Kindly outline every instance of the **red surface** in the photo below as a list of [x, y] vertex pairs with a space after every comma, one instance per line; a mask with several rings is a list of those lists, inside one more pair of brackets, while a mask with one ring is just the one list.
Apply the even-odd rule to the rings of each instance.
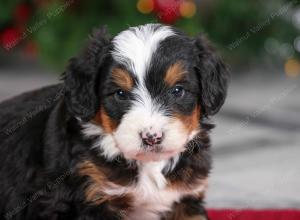
[[300, 220], [300, 209], [298, 210], [209, 210], [208, 212], [211, 219], [212, 220]]

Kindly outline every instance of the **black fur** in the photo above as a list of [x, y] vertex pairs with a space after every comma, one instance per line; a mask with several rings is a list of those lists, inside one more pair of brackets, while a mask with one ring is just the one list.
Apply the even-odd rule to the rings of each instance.
[[[183, 114], [188, 115], [192, 112], [198, 102], [199, 92], [200, 94], [199, 87], [200, 88], [197, 82], [198, 80], [195, 73], [194, 68], [196, 66], [195, 59], [194, 46], [192, 40], [187, 37], [181, 33], [178, 33], [178, 35], [170, 37], [161, 42], [159, 47], [153, 56], [151, 63], [151, 67], [148, 71], [146, 81], [146, 85], [149, 90], [152, 97], [156, 99], [170, 113], [175, 112]], [[169, 92], [173, 89], [167, 86], [164, 82], [164, 77], [165, 73], [169, 67], [177, 61], [180, 61], [188, 73], [185, 77], [179, 84], [184, 87], [185, 91], [185, 95], [184, 99], [177, 99]]]
[[211, 45], [208, 41], [203, 35], [199, 35], [195, 40], [195, 48], [198, 55], [198, 63], [195, 69], [198, 74], [198, 76], [201, 88], [201, 101], [203, 108], [204, 106], [203, 113], [208, 116], [216, 114], [219, 111], [225, 100], [227, 92], [228, 80], [229, 76], [227, 72], [227, 68], [219, 56]]
[[[106, 177], [111, 181], [125, 186], [137, 181], [139, 170], [134, 162], [129, 163], [121, 156], [109, 162], [92, 147], [94, 138], [85, 138], [82, 134], [78, 119], [89, 121], [94, 117], [102, 102], [112, 118], [120, 121], [127, 107], [124, 103], [120, 105], [114, 102], [109, 94], [116, 92], [108, 73], [113, 66], [120, 65], [114, 62], [109, 52], [112, 47], [111, 42], [103, 28], [95, 33], [90, 41], [86, 50], [77, 57], [72, 59], [64, 75], [64, 83], [29, 92], [1, 103], [0, 112], [0, 219], [31, 220], [115, 220], [124, 219], [122, 212], [123, 206], [114, 205], [113, 212], [109, 201], [99, 206], [86, 201], [84, 190], [89, 183], [89, 178], [78, 175], [78, 165], [85, 160], [93, 161], [97, 166], [110, 171]], [[164, 175], [171, 181], [193, 182], [194, 178], [204, 178], [208, 176], [211, 165], [208, 132], [211, 126], [203, 122], [204, 118], [214, 114], [219, 110], [225, 99], [227, 83], [227, 75], [225, 66], [206, 40], [201, 36], [194, 40], [182, 35], [164, 41], [153, 59], [148, 75], [147, 86], [158, 102], [164, 103], [166, 108], [173, 106], [175, 110], [188, 115], [199, 101], [203, 112], [200, 123], [203, 131], [187, 146], [188, 150], [182, 155], [173, 172], [164, 171]], [[183, 60], [185, 67], [189, 70], [190, 74], [185, 82], [188, 93], [186, 99], [174, 104], [171, 97], [163, 95], [169, 88], [162, 84], [163, 78], [159, 77], [159, 73], [166, 71], [166, 66], [179, 59]], [[191, 207], [189, 215], [206, 214], [202, 206], [201, 199], [186, 198], [181, 201]], [[193, 176], [188, 177], [182, 172], [186, 168], [192, 168]], [[168, 59], [163, 58], [165, 53], [174, 55]]]
[[81, 55], [70, 60], [70, 62], [66, 72], [64, 76], [66, 92], [66, 101], [68, 109], [72, 114], [77, 116], [83, 119], [83, 120], [87, 120], [94, 116], [98, 109], [99, 105], [99, 99], [97, 96], [97, 92], [98, 88], [101, 88], [101, 78], [103, 75], [101, 73], [107, 65], [105, 65], [110, 57], [109, 53], [110, 45], [110, 41], [105, 28], [102, 28], [94, 33], [87, 47]]

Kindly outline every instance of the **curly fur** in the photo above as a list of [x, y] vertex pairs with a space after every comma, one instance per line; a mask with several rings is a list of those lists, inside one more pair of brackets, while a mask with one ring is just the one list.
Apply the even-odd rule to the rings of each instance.
[[[186, 146], [186, 150], [177, 156], [158, 165], [152, 170], [152, 166], [148, 167], [149, 176], [145, 176], [146, 183], [150, 184], [148, 179], [153, 175], [153, 184], [146, 187], [154, 187], [155, 183], [159, 185], [157, 189], [165, 188], [156, 195], [147, 194], [146, 200], [152, 201], [154, 196], [167, 195], [175, 199], [166, 201], [161, 203], [167, 206], [167, 210], [163, 211], [158, 207], [157, 211], [151, 212], [151, 208], [139, 207], [136, 201], [138, 192], [145, 192], [143, 186], [138, 184], [145, 170], [139, 161], [129, 160], [121, 154], [110, 160], [97, 149], [92, 147], [104, 138], [100, 120], [99, 131], [90, 136], [83, 135], [83, 123], [95, 123], [94, 118], [103, 104], [103, 97], [105, 93], [102, 88], [106, 83], [111, 64], [116, 62], [110, 52], [114, 47], [104, 28], [93, 34], [85, 50], [78, 56], [71, 59], [63, 77], [64, 83], [47, 87], [26, 93], [1, 103], [0, 108], [0, 219], [31, 220], [97, 220], [117, 220], [136, 219], [132, 213], [140, 213], [138, 218], [155, 220], [162, 219], [166, 220], [185, 219], [206, 219], [206, 213], [203, 207], [203, 201], [207, 179], [211, 167], [210, 144], [208, 133], [213, 126], [206, 122], [208, 117], [218, 112], [225, 100], [227, 84], [227, 74], [225, 66], [205, 38], [201, 35], [194, 39], [190, 39], [177, 30], [173, 30], [177, 35], [173, 38], [169, 38], [159, 49], [162, 54], [176, 41], [182, 39], [189, 45], [193, 45], [194, 52], [197, 56], [190, 60], [191, 54], [184, 55], [185, 49], [177, 45], [178, 56], [175, 50], [172, 59], [187, 58], [195, 71], [197, 78], [195, 86], [199, 89], [197, 96], [201, 111], [199, 122], [200, 132], [194, 135]], [[124, 112], [117, 113], [119, 109], [108, 112], [108, 118], [112, 118], [116, 121], [116, 125], [122, 121]], [[161, 172], [161, 177], [157, 177], [155, 172]], [[188, 116], [189, 109], [183, 109]], [[164, 62], [166, 58], [160, 58], [160, 62]], [[146, 212], [137, 212], [137, 208]], [[106, 106], [113, 107], [106, 102]], [[157, 63], [153, 66], [159, 68]], [[200, 184], [199, 192], [196, 190]], [[163, 198], [157, 197], [157, 201]]]

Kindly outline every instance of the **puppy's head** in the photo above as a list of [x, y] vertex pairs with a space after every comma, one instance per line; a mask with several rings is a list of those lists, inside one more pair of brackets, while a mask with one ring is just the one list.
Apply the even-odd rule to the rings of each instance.
[[88, 121], [86, 133], [94, 134], [98, 132], [101, 137], [99, 147], [105, 156], [112, 158], [117, 155], [122, 154], [125, 158], [144, 161], [161, 160], [170, 158], [185, 150], [185, 146], [201, 129], [200, 119], [217, 113], [225, 100], [227, 84], [227, 74], [223, 63], [203, 35], [193, 39], [174, 28], [157, 24], [149, 24], [125, 30], [110, 40], [106, 36], [105, 31], [101, 30], [94, 34], [85, 52], [78, 57], [71, 60], [65, 76], [66, 96], [67, 105], [70, 112], [82, 121]]

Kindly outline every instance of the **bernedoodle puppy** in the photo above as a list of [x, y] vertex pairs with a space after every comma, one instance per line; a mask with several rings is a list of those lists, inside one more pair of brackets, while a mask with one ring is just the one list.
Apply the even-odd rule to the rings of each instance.
[[208, 133], [213, 126], [208, 121], [209, 117], [217, 113], [223, 104], [226, 96], [228, 75], [224, 63], [203, 35], [193, 38], [172, 27], [159, 24], [148, 24], [123, 31], [113, 38], [108, 37], [106, 31], [102, 28], [94, 33], [83, 52], [71, 60], [63, 76], [63, 83], [47, 87], [23, 94], [0, 104], [0, 209], [1, 219], [37, 220], [201, 220], [208, 218], [202, 204], [207, 186], [207, 179], [211, 167], [210, 144]]

